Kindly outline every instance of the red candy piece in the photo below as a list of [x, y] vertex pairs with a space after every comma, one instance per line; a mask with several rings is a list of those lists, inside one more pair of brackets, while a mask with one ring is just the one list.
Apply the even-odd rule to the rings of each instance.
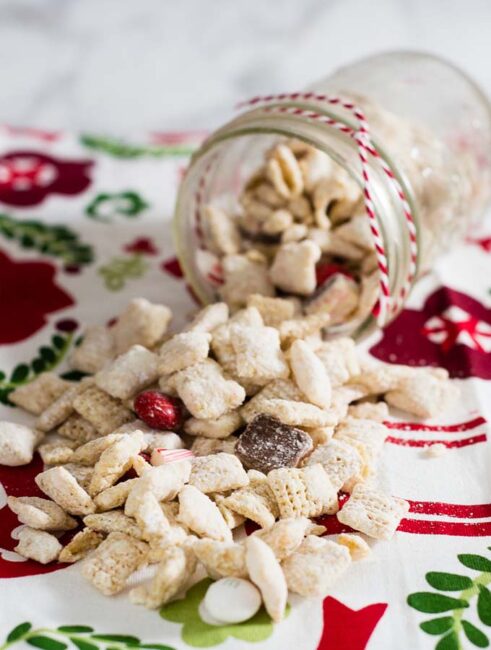
[[180, 428], [182, 420], [182, 408], [180, 400], [177, 399], [155, 390], [149, 390], [143, 392], [138, 395], [134, 402], [134, 409], [140, 419], [146, 423], [150, 427], [163, 430], [176, 430]]
[[344, 275], [352, 279], [354, 277], [347, 271], [341, 266], [337, 264], [333, 263], [321, 263], [316, 266], [316, 287], [322, 286], [332, 275], [339, 273]]

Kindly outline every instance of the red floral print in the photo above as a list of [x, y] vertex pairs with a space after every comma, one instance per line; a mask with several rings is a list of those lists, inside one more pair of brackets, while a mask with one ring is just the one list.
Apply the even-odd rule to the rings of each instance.
[[159, 255], [159, 250], [154, 244], [150, 238], [142, 237], [136, 239], [132, 242], [125, 246], [124, 249], [127, 252], [148, 255]]
[[387, 603], [380, 603], [372, 604], [358, 610], [354, 610], [332, 597], [327, 597], [323, 603], [323, 609], [324, 629], [317, 650], [364, 650], [377, 624], [387, 609]]
[[476, 300], [465, 294], [447, 287], [442, 287], [429, 296], [421, 310], [405, 309], [399, 317], [384, 330], [382, 340], [370, 349], [374, 356], [388, 362], [421, 366], [428, 365], [445, 367], [452, 377], [467, 377], [474, 376], [491, 380], [491, 311]]
[[14, 151], [0, 157], [0, 202], [9, 205], [20, 207], [39, 205], [49, 194], [74, 195], [83, 192], [90, 184], [89, 170], [94, 163], [90, 161], [68, 161], [59, 159], [34, 151]]
[[0, 320], [0, 344], [14, 344], [27, 338], [43, 327], [47, 322], [47, 315], [73, 305], [75, 301], [68, 293], [56, 284], [55, 279], [57, 268], [49, 262], [45, 261], [15, 260], [0, 250], [0, 312], [3, 316]]

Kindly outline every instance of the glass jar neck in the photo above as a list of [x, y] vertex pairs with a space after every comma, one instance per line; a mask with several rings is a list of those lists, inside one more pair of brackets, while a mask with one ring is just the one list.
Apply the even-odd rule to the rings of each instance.
[[[218, 197], [226, 197], [227, 208], [235, 208], [233, 194], [237, 197], [248, 178], [259, 166], [266, 150], [279, 138], [294, 138], [302, 140], [327, 154], [338, 164], [363, 188], [363, 179], [358, 148], [353, 138], [333, 126], [298, 115], [277, 112], [273, 110], [265, 111], [261, 108], [246, 111], [214, 133], [194, 156], [179, 192], [174, 226], [175, 242], [179, 257], [198, 297], [204, 302], [216, 301], [216, 288], [204, 278], [199, 263], [193, 256], [196, 249], [204, 249], [201, 225], [203, 207]], [[395, 188], [375, 159], [368, 159], [368, 166], [372, 200], [380, 233], [386, 253], [390, 296], [398, 296], [406, 282], [410, 265], [409, 234], [402, 204]], [[326, 110], [325, 105], [297, 102], [281, 102], [281, 108], [290, 107], [317, 111], [352, 128], [356, 126], [340, 111]], [[372, 330], [376, 323], [372, 315], [361, 322], [351, 322], [331, 328], [329, 332], [335, 335], [348, 334], [360, 336]], [[418, 219], [409, 182], [376, 142], [378, 152], [391, 168], [403, 189], [411, 208], [417, 227]], [[384, 325], [397, 314], [392, 312], [386, 315]], [[188, 215], [192, 215], [193, 227], [189, 229]]]

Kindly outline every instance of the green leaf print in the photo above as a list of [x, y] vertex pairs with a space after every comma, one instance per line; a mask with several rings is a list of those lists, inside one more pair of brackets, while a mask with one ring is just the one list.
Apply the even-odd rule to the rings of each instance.
[[119, 291], [123, 289], [128, 279], [136, 279], [142, 277], [148, 269], [148, 265], [144, 260], [142, 255], [137, 254], [126, 257], [116, 257], [109, 261], [109, 263], [99, 268], [98, 272], [103, 278], [106, 288], [112, 291]]
[[136, 145], [125, 142], [121, 140], [87, 134], [85, 134], [80, 137], [81, 144], [90, 149], [104, 153], [117, 158], [130, 159], [144, 157], [161, 157], [190, 156], [197, 148], [185, 145], [168, 146], [164, 145]]
[[136, 217], [148, 207], [148, 205], [137, 192], [129, 190], [117, 193], [101, 193], [96, 196], [87, 207], [85, 211], [88, 217], [97, 220], [107, 222], [111, 221], [111, 217], [119, 215], [132, 218]]
[[18, 625], [8, 634], [7, 638], [7, 642], [12, 643], [16, 641], [32, 628], [32, 626], [29, 622], [25, 622]]
[[212, 581], [207, 578], [194, 585], [187, 593], [185, 598], [166, 605], [160, 610], [160, 616], [166, 620], [183, 624], [181, 631], [181, 636], [184, 642], [193, 647], [200, 648], [212, 647], [220, 644], [230, 637], [251, 643], [263, 641], [271, 636], [273, 632], [273, 625], [270, 618], [263, 608], [252, 618], [244, 623], [227, 625], [221, 627], [208, 625], [201, 620], [198, 611], [199, 606], [208, 588]]
[[43, 650], [64, 650], [67, 648], [67, 644], [56, 640], [51, 638], [47, 636], [34, 636], [27, 639], [26, 640], [28, 644]]
[[428, 572], [425, 577], [429, 585], [440, 591], [459, 591], [458, 597], [454, 598], [438, 592], [418, 592], [408, 595], [407, 602], [409, 606], [421, 612], [427, 613], [452, 612], [449, 616], [434, 618], [420, 623], [421, 630], [428, 634], [441, 636], [434, 650], [459, 650], [464, 647], [461, 640], [464, 637], [476, 647], [484, 648], [489, 646], [489, 640], [486, 634], [474, 624], [464, 618], [472, 605], [476, 607], [479, 620], [486, 625], [491, 625], [491, 593], [487, 586], [491, 581], [491, 561], [484, 556], [473, 554], [461, 554], [456, 557], [460, 563], [474, 571], [480, 571], [479, 575], [471, 577], [454, 573], [440, 572]]

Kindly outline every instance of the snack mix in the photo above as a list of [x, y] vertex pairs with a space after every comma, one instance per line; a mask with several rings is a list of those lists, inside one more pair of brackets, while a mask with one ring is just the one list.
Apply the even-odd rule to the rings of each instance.
[[[350, 565], [371, 553], [369, 541], [390, 540], [408, 509], [407, 501], [384, 492], [377, 479], [377, 467], [387, 433], [388, 404], [420, 417], [434, 416], [457, 397], [444, 369], [404, 367], [365, 359], [349, 337], [323, 341], [320, 331], [349, 304], [356, 311], [371, 251], [359, 219], [350, 216], [359, 197], [346, 178], [336, 180], [334, 191], [317, 195], [315, 213], [301, 193], [314, 183], [312, 168], [298, 162], [291, 148], [283, 147], [270, 156], [265, 171], [273, 186], [259, 177], [248, 186], [244, 199], [251, 202], [268, 199], [271, 208], [246, 219], [240, 231], [273, 238], [260, 252], [238, 252], [243, 238], [223, 214], [211, 216], [225, 260], [226, 278], [223, 293], [233, 310], [224, 301], [201, 309], [181, 333], [169, 334], [170, 309], [141, 299], [133, 300], [112, 327], [91, 326], [70, 359], [72, 368], [91, 372], [76, 384], [47, 373], [11, 394], [10, 400], [35, 416], [34, 427], [0, 421], [0, 464], [14, 466], [29, 464], [37, 450], [46, 467], [35, 479], [45, 497], [8, 496], [8, 505], [23, 524], [16, 553], [41, 563], [81, 561], [81, 574], [106, 597], [128, 589], [130, 602], [153, 609], [181, 596], [204, 573], [214, 581], [199, 610], [204, 621], [218, 625], [248, 620], [262, 604], [275, 623], [283, 619], [289, 594], [323, 598]], [[324, 254], [332, 248], [331, 236], [346, 243], [345, 266], [315, 296], [315, 266], [321, 254], [321, 244], [294, 234], [301, 231], [325, 237]], [[335, 517], [351, 532], [325, 538], [326, 529], [316, 518]], [[146, 565], [153, 565], [153, 576], [129, 589], [128, 578]], [[303, 314], [298, 301], [275, 296], [275, 287], [309, 297]], [[247, 536], [242, 525], [248, 519], [256, 529]], [[273, 249], [277, 251], [269, 272], [267, 259]], [[337, 209], [327, 218], [325, 208], [331, 203]]]

